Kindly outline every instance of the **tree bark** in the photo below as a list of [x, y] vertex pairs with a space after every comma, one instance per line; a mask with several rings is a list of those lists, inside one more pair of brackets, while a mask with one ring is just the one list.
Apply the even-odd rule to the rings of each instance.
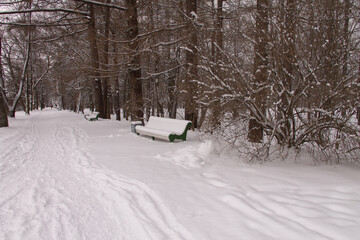
[[254, 73], [254, 92], [253, 96], [258, 113], [255, 115], [253, 112], [249, 123], [249, 127], [248, 138], [250, 142], [258, 143], [262, 142], [263, 138], [263, 127], [259, 118], [263, 114], [265, 114], [265, 105], [266, 93], [263, 89], [267, 79], [268, 57], [267, 53], [268, 37], [268, 20], [269, 0], [257, 0], [256, 30], [255, 49], [254, 65], [253, 69]]
[[7, 113], [4, 100], [3, 99], [2, 94], [0, 94], [0, 128], [3, 127], [8, 127], [8, 122]]
[[[110, 81], [109, 74], [109, 46], [110, 38], [109, 40], [110, 34], [110, 18], [111, 14], [110, 10], [111, 10], [108, 6], [105, 10], [105, 31], [104, 35], [105, 39], [104, 44], [104, 64], [103, 68], [106, 75], [103, 79], [103, 96], [104, 118], [109, 119], [110, 119], [110, 101], [109, 97], [111, 90], [109, 90], [110, 86], [109, 81]], [[111, 4], [111, 0], [107, 0], [107, 4]]]
[[[30, 54], [29, 65], [29, 69], [27, 72], [26, 77], [26, 81], [25, 94], [26, 100], [25, 113], [28, 115], [30, 115], [31, 108], [30, 91], [30, 75], [32, 70], [31, 67], [31, 52]], [[28, 29], [29, 33], [29, 41], [31, 41], [31, 31], [32, 15], [33, 14], [29, 13], [29, 17], [28, 21], [29, 25]], [[32, 0], [29, 0], [27, 8], [31, 10], [31, 6]]]
[[31, 109], [30, 104], [31, 106], [30, 93], [30, 80], [31, 82], [29, 75], [30, 74], [27, 74], [25, 84], [26, 84], [25, 91], [25, 113], [28, 115], [30, 115], [30, 111]]
[[103, 98], [102, 89], [102, 84], [101, 77], [99, 71], [100, 70], [99, 57], [97, 41], [96, 25], [95, 18], [95, 10], [93, 4], [89, 3], [89, 7], [90, 17], [89, 22], [88, 37], [90, 45], [91, 65], [92, 68], [91, 73], [91, 78], [92, 78], [94, 82], [93, 81], [95, 92], [95, 105], [96, 111], [100, 112], [99, 113], [99, 117], [101, 118], [105, 118]]
[[126, 32], [130, 52], [129, 54], [130, 62], [129, 60], [128, 72], [130, 91], [131, 105], [130, 109], [131, 119], [134, 120], [139, 120], [143, 121], [143, 103], [142, 90], [141, 71], [139, 47], [139, 41], [138, 37], [139, 33], [137, 7], [137, 0], [126, 0], [126, 14], [127, 18], [128, 28]]
[[[216, 12], [216, 16], [214, 25], [215, 29], [214, 34], [213, 52], [215, 65], [214, 71], [217, 76], [222, 79], [223, 79], [223, 75], [221, 69], [222, 56], [223, 42], [223, 35], [222, 31], [223, 23], [223, 0], [219, 0], [217, 1]], [[211, 117], [210, 115], [211, 127], [210, 132], [213, 132], [216, 128], [220, 126], [221, 103], [220, 94], [217, 92], [215, 92], [215, 96], [216, 100], [211, 105]]]
[[0, 127], [8, 127], [8, 120], [7, 113], [7, 109], [4, 97], [5, 95], [3, 91], [4, 85], [3, 75], [2, 60], [2, 37], [0, 33]]
[[[114, 111], [116, 116], [116, 120], [119, 121], [121, 120], [121, 114], [120, 95], [120, 87], [118, 74], [114, 74], [113, 81], [113, 89], [114, 93], [113, 102]], [[113, 51], [113, 63], [116, 68], [118, 64], [117, 55], [117, 49], [118, 49], [115, 42], [114, 41], [112, 45]], [[113, 31], [112, 33], [114, 33]]]
[[277, 85], [281, 88], [277, 91], [281, 93], [280, 98], [280, 103], [278, 107], [279, 114], [278, 117], [279, 122], [283, 122], [280, 127], [282, 133], [278, 139], [281, 145], [287, 144], [288, 147], [292, 147], [294, 139], [295, 132], [293, 132], [292, 125], [294, 115], [292, 106], [290, 106], [293, 97], [287, 93], [291, 92], [294, 84], [292, 80], [296, 78], [293, 76], [294, 70], [294, 66], [296, 65], [295, 46], [296, 14], [297, 0], [289, 0], [284, 2], [281, 9], [282, 12], [281, 17], [284, 21], [281, 25], [281, 33], [282, 35], [280, 43], [280, 47], [281, 59], [279, 63], [279, 70], [281, 78], [279, 81], [282, 82]]
[[197, 46], [198, 42], [197, 33], [195, 26], [196, 17], [197, 9], [197, 0], [186, 0], [185, 5], [186, 18], [187, 23], [186, 24], [189, 35], [189, 41], [187, 44], [187, 48], [185, 56], [187, 65], [186, 66], [185, 88], [186, 92], [185, 99], [185, 119], [192, 121], [192, 129], [197, 128], [198, 114], [198, 110], [196, 102], [197, 92], [197, 85], [194, 81], [198, 80], [197, 63]]

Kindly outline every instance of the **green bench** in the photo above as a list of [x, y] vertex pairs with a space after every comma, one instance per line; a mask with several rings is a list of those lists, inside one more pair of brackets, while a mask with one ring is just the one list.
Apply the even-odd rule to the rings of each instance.
[[90, 121], [94, 121], [98, 120], [99, 114], [99, 112], [91, 112], [93, 113], [85, 114], [84, 113], [84, 118]]
[[151, 116], [149, 119], [148, 123], [144, 126], [137, 125], [135, 128], [136, 133], [139, 135], [150, 136], [153, 140], [158, 139], [168, 140], [173, 143], [175, 139], [186, 141], [187, 133], [191, 126], [191, 121], [175, 119], [157, 117]]

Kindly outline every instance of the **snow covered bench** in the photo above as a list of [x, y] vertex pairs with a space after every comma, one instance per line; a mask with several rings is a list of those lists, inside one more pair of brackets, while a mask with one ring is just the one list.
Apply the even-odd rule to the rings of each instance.
[[93, 113], [84, 114], [84, 118], [90, 121], [93, 121], [98, 120], [99, 112], [91, 112]]
[[175, 139], [180, 139], [186, 141], [187, 130], [191, 127], [191, 121], [175, 119], [156, 117], [151, 116], [146, 126], [141, 126], [139, 125], [135, 127], [136, 133], [139, 135], [149, 136], [153, 138], [153, 140], [156, 138], [166, 140], [168, 140], [173, 143]]

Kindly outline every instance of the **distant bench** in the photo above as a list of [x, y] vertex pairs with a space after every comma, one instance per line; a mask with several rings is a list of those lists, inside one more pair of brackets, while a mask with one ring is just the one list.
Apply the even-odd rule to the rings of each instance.
[[84, 118], [90, 121], [93, 121], [98, 120], [99, 112], [94, 112], [90, 113], [84, 114]]
[[191, 121], [175, 119], [156, 117], [151, 116], [146, 126], [142, 126], [138, 125], [135, 128], [137, 134], [139, 135], [149, 136], [153, 138], [153, 140], [156, 138], [166, 140], [168, 140], [173, 143], [175, 139], [179, 139], [185, 141], [186, 141], [187, 132], [191, 125]]

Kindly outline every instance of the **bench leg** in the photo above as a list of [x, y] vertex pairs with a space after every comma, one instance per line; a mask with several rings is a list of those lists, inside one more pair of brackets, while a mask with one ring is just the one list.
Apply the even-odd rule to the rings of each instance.
[[175, 136], [174, 135], [170, 135], [169, 138], [170, 143], [173, 143], [175, 139]]

